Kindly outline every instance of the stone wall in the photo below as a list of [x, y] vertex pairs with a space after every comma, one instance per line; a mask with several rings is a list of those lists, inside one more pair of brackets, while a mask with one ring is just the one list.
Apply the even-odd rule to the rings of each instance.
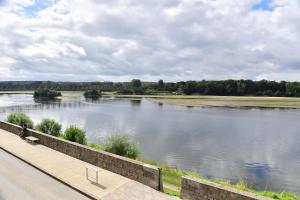
[[[29, 130], [29, 135], [39, 138], [41, 144], [50, 148], [68, 155], [91, 164], [99, 167], [113, 172], [133, 180], [137, 181], [157, 190], [162, 190], [161, 175], [160, 169], [154, 166], [153, 166], [112, 154], [107, 152], [101, 151], [96, 150], [83, 145], [61, 139], [62, 138], [55, 137], [33, 130]], [[2, 129], [10, 132], [19, 135], [21, 131], [21, 127], [6, 122], [0, 121], [0, 129]]]
[[222, 186], [222, 185], [207, 181], [203, 180], [201, 180], [189, 177], [182, 177], [181, 198], [184, 200], [272, 200], [269, 198], [265, 198], [251, 193], [245, 192], [231, 188], [232, 187]]

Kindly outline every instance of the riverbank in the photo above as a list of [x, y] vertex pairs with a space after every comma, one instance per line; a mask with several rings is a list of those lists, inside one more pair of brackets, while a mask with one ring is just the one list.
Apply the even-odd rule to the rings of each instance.
[[[247, 183], [241, 178], [238, 182], [234, 184], [227, 181], [221, 180], [209, 179], [202, 176], [198, 173], [194, 171], [189, 171], [183, 170], [179, 168], [171, 167], [167, 164], [159, 163], [153, 160], [146, 159], [142, 157], [138, 157], [137, 160], [151, 165], [156, 166], [162, 169], [162, 176], [164, 192], [169, 195], [176, 196], [180, 197], [180, 190], [182, 182], [182, 177], [185, 176], [193, 177], [194, 178], [212, 182], [217, 183], [223, 186], [227, 186], [239, 190], [252, 193], [260, 196], [267, 197], [280, 200], [300, 200], [300, 196], [296, 194], [288, 192], [282, 191], [284, 192], [263, 191], [257, 191], [248, 187]], [[88, 146], [95, 149], [100, 150], [104, 150], [102, 146], [91, 142]]]
[[107, 93], [102, 96], [111, 96], [119, 98], [145, 98], [151, 101], [159, 103], [191, 107], [218, 107], [241, 108], [281, 108], [296, 109], [300, 109], [300, 98], [280, 97], [267, 97], [245, 96], [212, 96], [190, 95], [192, 96], [186, 95], [120, 95], [112, 93]]
[[201, 176], [201, 175], [196, 172], [190, 171], [186, 171], [178, 168], [174, 168], [169, 166], [166, 164], [162, 164], [152, 160], [142, 159], [144, 158], [140, 158], [137, 160], [156, 166], [160, 167], [162, 170], [162, 175], [164, 188], [164, 192], [170, 195], [176, 196], [180, 196], [180, 192], [182, 176], [189, 176], [195, 178], [204, 180], [216, 183], [236, 189], [243, 191], [252, 193], [257, 195], [271, 198], [281, 200], [300, 200], [300, 196], [299, 195], [287, 192], [260, 191], [257, 191], [252, 189], [248, 187], [244, 180], [240, 179], [239, 183], [234, 184], [226, 181], [209, 179]]
[[192, 98], [184, 98], [171, 97], [166, 98], [162, 97], [147, 98], [155, 102], [162, 103], [176, 105], [192, 107], [218, 107], [241, 108], [279, 108], [300, 109], [300, 98], [275, 97], [237, 97], [229, 96], [231, 97], [217, 96], [200, 96]]

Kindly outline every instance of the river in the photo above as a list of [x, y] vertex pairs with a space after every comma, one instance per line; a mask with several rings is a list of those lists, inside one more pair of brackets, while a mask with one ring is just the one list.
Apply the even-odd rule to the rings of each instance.
[[209, 178], [226, 180], [236, 182], [240, 179], [244, 179], [249, 186], [261, 190], [288, 191], [300, 194], [300, 109], [247, 109], [187, 107], [155, 103], [145, 99], [140, 100], [109, 98], [103, 98], [97, 101], [89, 101], [75, 93], [67, 93], [69, 97], [59, 101], [45, 102], [35, 102], [30, 94], [0, 94], [0, 119], [4, 120], [10, 112], [23, 112], [28, 114], [36, 124], [46, 117], [55, 119], [61, 123], [64, 129], [72, 124], [82, 128], [87, 132], [87, 141], [97, 143], [102, 143], [104, 137], [112, 133], [123, 133], [129, 135], [140, 144], [142, 157], [155, 160], [183, 169], [197, 171], [203, 176]]

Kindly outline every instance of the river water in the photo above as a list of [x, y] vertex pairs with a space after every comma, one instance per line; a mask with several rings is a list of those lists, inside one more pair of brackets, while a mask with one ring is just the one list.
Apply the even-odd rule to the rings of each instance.
[[300, 194], [300, 110], [294, 109], [242, 109], [220, 108], [195, 108], [155, 103], [145, 99], [139, 100], [104, 98], [97, 101], [88, 101], [76, 94], [66, 95], [72, 97], [60, 101], [48, 102], [34, 102], [32, 95], [20, 94], [0, 94], [0, 119], [4, 120], [9, 113], [16, 112], [25, 112], [37, 123], [46, 117], [55, 119], [61, 123], [64, 129], [69, 125], [73, 124], [86, 130], [88, 142], [101, 143], [106, 135], [116, 132], [128, 134], [140, 144], [142, 156], [146, 158], [151, 159], [184, 169], [196, 171], [207, 178], [220, 179], [235, 182], [243, 178], [248, 185], [256, 189], [264, 190], [289, 191]]

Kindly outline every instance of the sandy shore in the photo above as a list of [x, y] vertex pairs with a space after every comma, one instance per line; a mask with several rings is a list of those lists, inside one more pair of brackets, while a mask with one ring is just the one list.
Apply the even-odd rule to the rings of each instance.
[[300, 98], [273, 97], [235, 97], [213, 96], [198, 96], [194, 98], [181, 98], [177, 96], [173, 98], [165, 97], [154, 97], [156, 98], [147, 97], [148, 100], [155, 102], [168, 104], [184, 106], [199, 107], [229, 107], [233, 108], [237, 107], [254, 108], [295, 108], [300, 108]]

